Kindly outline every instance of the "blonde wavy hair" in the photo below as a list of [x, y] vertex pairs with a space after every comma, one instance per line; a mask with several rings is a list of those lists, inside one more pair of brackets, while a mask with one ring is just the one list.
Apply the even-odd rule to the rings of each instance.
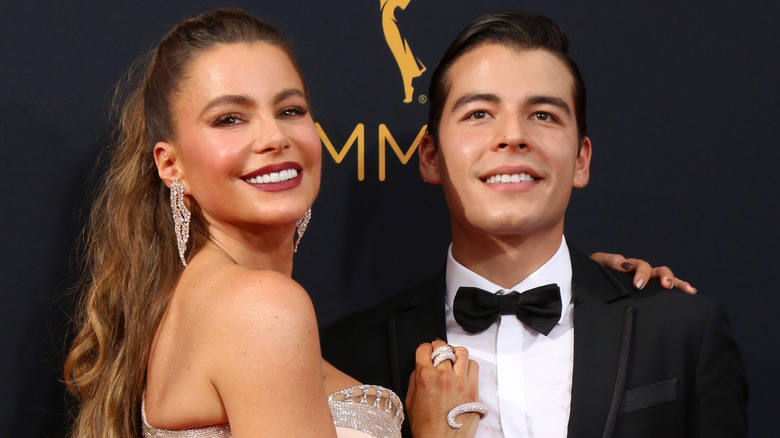
[[[76, 289], [80, 294], [76, 327], [77, 333], [64, 366], [64, 378], [69, 390], [78, 400], [78, 410], [71, 433], [75, 437], [136, 437], [141, 435], [140, 409], [151, 342], [174, 287], [183, 270], [175, 241], [168, 189], [158, 176], [152, 149], [157, 141], [176, 139], [176, 126], [171, 115], [172, 103], [180, 92], [190, 62], [202, 53], [222, 44], [264, 41], [283, 48], [304, 80], [289, 42], [277, 29], [238, 9], [220, 9], [180, 23], [163, 38], [156, 48], [137, 61], [117, 88], [115, 99], [119, 119], [109, 165], [91, 209], [84, 233], [83, 273]], [[189, 198], [192, 215], [190, 254], [195, 253], [209, 237], [206, 224], [194, 200]]]

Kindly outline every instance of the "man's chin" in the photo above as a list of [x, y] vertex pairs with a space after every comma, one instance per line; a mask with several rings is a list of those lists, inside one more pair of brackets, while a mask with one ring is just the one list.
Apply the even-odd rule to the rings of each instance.
[[523, 239], [532, 236], [536, 238], [543, 238], [548, 235], [562, 234], [562, 224], [554, 223], [549, 223], [542, 221], [538, 218], [526, 216], [518, 216], [515, 214], [501, 217], [486, 221], [479, 227], [483, 232], [501, 239]]

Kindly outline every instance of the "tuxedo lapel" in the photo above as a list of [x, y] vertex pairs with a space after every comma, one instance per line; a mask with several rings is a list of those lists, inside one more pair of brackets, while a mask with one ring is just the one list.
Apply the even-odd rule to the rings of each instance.
[[630, 307], [614, 303], [628, 293], [606, 270], [578, 252], [571, 250], [572, 266], [572, 298], [574, 305], [574, 357], [570, 416], [568, 436], [572, 438], [581, 437], [609, 437], [613, 428], [622, 395], [632, 331], [633, 311]]
[[415, 358], [416, 350], [420, 344], [433, 341], [438, 338], [446, 341], [446, 329], [444, 311], [445, 296], [446, 292], [444, 269], [434, 279], [409, 291], [410, 297], [388, 321], [388, 346], [390, 350], [391, 371], [394, 387], [402, 389], [399, 395], [403, 401], [406, 397], [410, 375], [415, 367]]

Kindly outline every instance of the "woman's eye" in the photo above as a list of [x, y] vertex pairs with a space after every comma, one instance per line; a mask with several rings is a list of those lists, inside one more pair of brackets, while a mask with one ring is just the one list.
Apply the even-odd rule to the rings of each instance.
[[236, 125], [242, 122], [242, 120], [239, 115], [235, 114], [226, 114], [221, 116], [214, 122], [214, 126], [229, 126]]
[[281, 111], [279, 116], [282, 118], [289, 118], [297, 116], [304, 115], [308, 112], [306, 108], [299, 106], [294, 106], [285, 108]]

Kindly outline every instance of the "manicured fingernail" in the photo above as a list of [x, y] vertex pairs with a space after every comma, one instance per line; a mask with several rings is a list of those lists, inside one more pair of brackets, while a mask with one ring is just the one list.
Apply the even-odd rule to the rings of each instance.
[[674, 287], [674, 282], [671, 278], [670, 280], [669, 278], [668, 283], [671, 289], [672, 288]]
[[640, 279], [636, 282], [636, 286], [638, 289], [642, 289], [644, 285], [644, 279]]
[[624, 269], [628, 270], [632, 269], [634, 265], [631, 263], [627, 261], [625, 261], [621, 263], [621, 267]]

